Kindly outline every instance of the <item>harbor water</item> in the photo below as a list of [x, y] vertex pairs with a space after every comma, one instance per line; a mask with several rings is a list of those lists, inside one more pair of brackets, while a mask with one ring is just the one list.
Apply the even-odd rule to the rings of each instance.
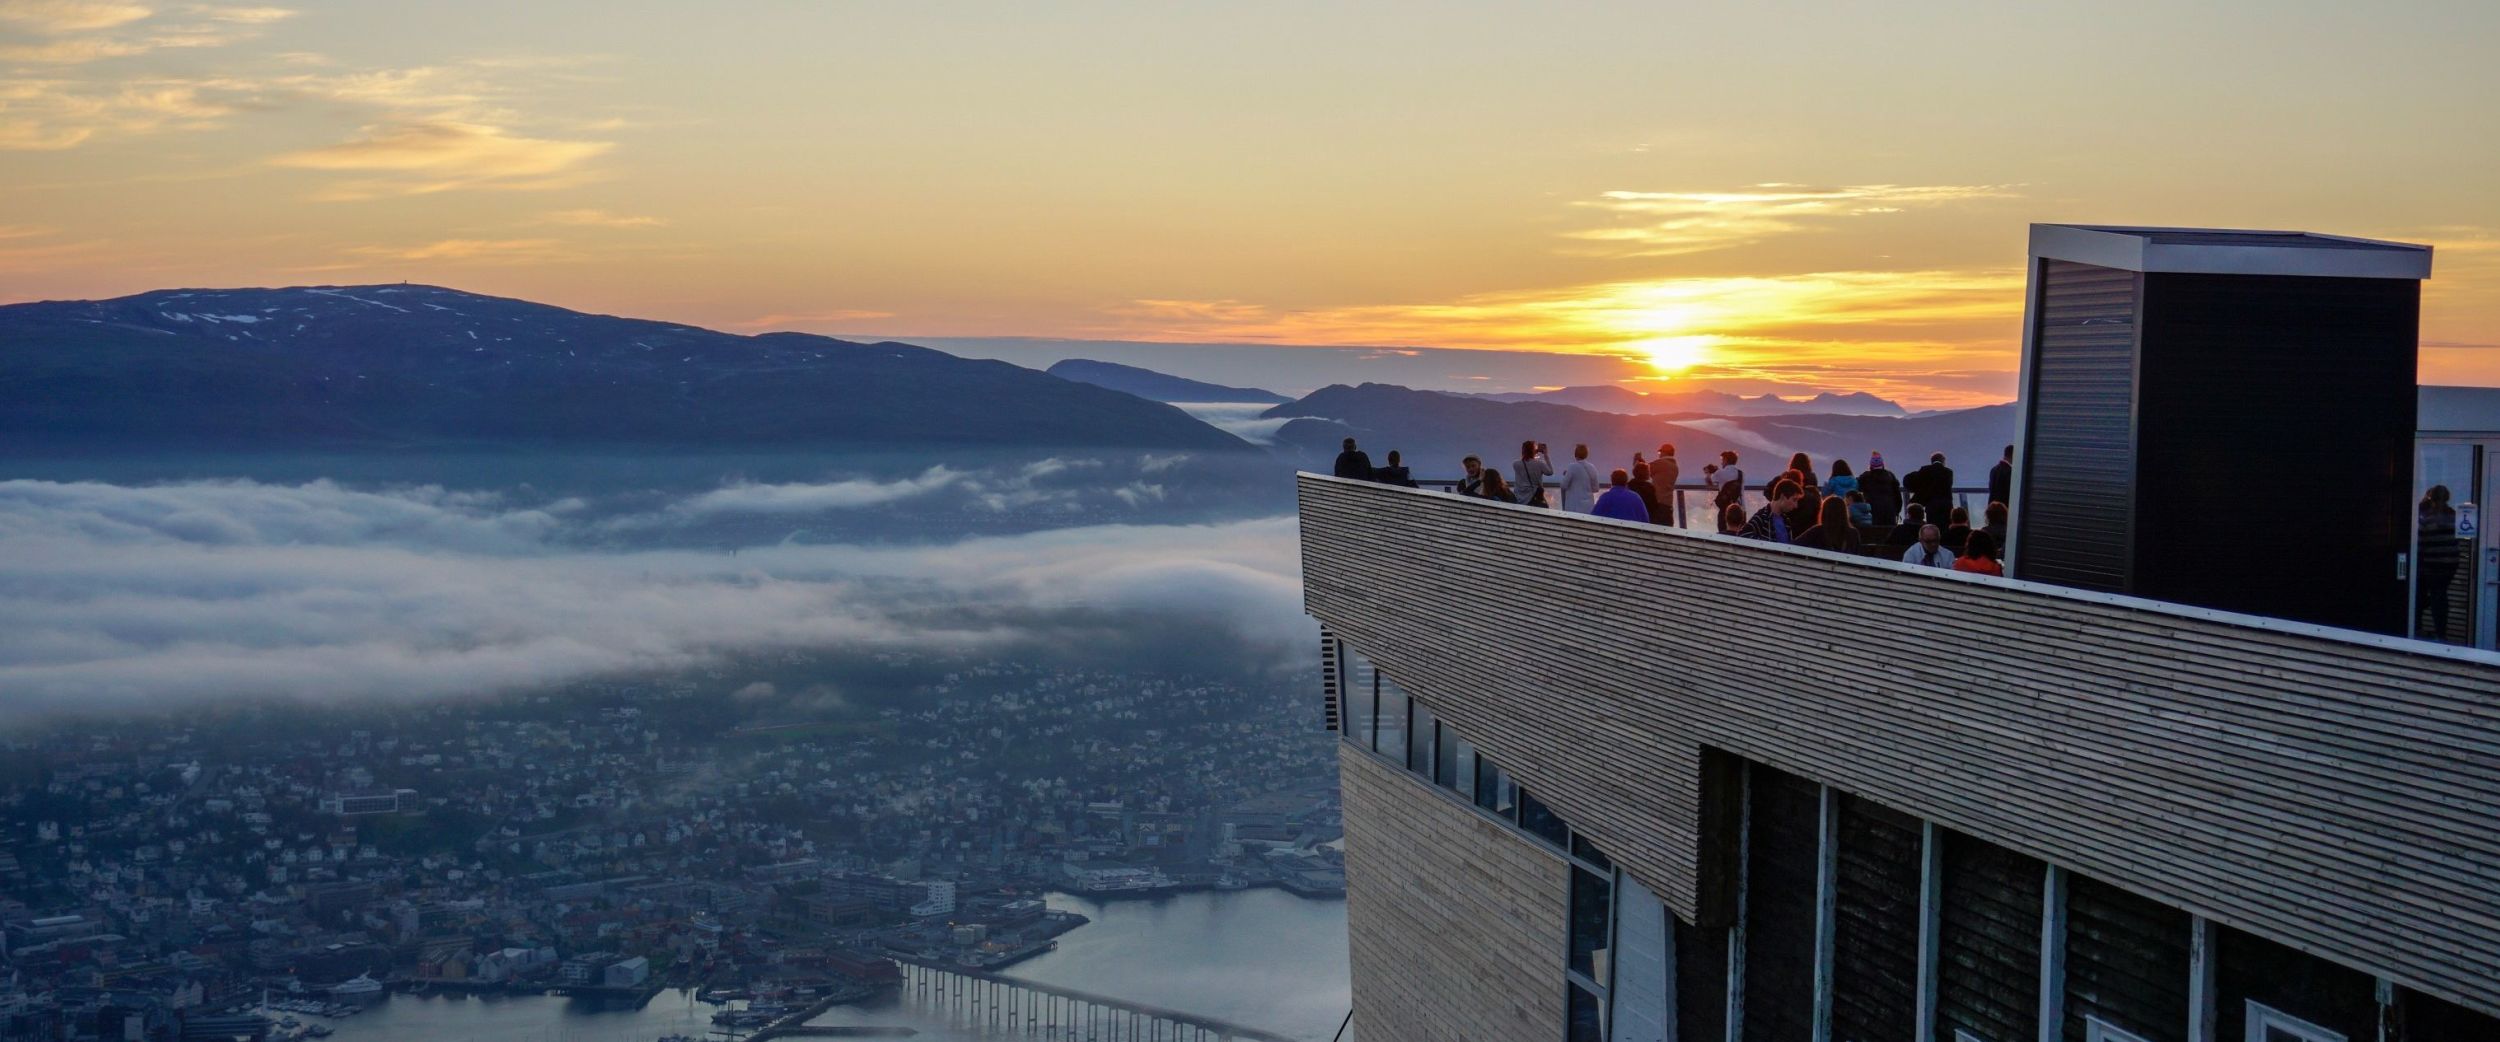
[[[1048, 905], [1082, 913], [1094, 921], [1062, 937], [1054, 950], [1002, 971], [1004, 975], [1187, 1012], [1317, 1042], [1332, 1039], [1350, 1003], [1344, 901], [1299, 898], [1276, 889], [1200, 892], [1108, 902], [1054, 893]], [[692, 992], [670, 989], [638, 1009], [584, 1000], [539, 996], [396, 995], [351, 1018], [334, 1021], [330, 1042], [653, 1042], [667, 1033], [717, 1040], [710, 1018], [719, 1008], [695, 1001]], [[911, 1028], [914, 1042], [993, 1042], [1026, 1034], [949, 1021], [942, 1011], [919, 1009], [908, 998], [889, 996], [870, 1004], [836, 1007], [814, 1023]]]

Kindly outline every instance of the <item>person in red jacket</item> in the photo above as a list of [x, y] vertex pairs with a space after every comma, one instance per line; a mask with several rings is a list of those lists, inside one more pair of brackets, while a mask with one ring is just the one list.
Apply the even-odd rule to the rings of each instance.
[[1983, 530], [1970, 532], [1962, 553], [1953, 561], [1953, 570], [2002, 577], [2004, 573], [2001, 563], [1997, 559], [1995, 539]]

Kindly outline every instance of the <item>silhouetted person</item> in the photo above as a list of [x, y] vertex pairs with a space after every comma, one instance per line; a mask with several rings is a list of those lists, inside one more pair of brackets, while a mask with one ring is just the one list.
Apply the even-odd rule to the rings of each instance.
[[1862, 529], [1873, 526], [1873, 513], [1862, 491], [1853, 490], [1846, 494], [1844, 501], [1853, 525]]
[[1627, 487], [1642, 499], [1643, 506], [1652, 523], [1672, 524], [1673, 520], [1667, 511], [1667, 506], [1660, 498], [1652, 477], [1655, 472], [1650, 463], [1635, 463], [1631, 470]]
[[1946, 465], [1944, 453], [1934, 453], [1929, 464], [1905, 478], [1903, 484], [1910, 500], [1926, 507], [1927, 516], [1931, 520], [1948, 516], [1952, 503], [1954, 472]]
[[1904, 563], [1927, 567], [1952, 568], [1957, 557], [1953, 552], [1942, 545], [1942, 531], [1934, 524], [1924, 524], [1918, 530], [1918, 542], [1907, 549], [1901, 559]]
[[2015, 447], [2009, 444], [2005, 446], [2002, 458], [1991, 467], [1988, 480], [1988, 502], [2010, 504], [2014, 462]]
[[1488, 473], [1483, 467], [1480, 458], [1470, 454], [1462, 459], [1463, 476], [1453, 490], [1457, 494], [1463, 496], [1481, 496], [1484, 482]]
[[1783, 479], [1774, 484], [1769, 493], [1770, 501], [1747, 521], [1741, 533], [1742, 537], [1786, 544], [1794, 540], [1786, 515], [1797, 509], [1803, 492], [1795, 481]]
[[1628, 471], [1616, 468], [1609, 476], [1610, 487], [1604, 492], [1594, 497], [1590, 513], [1596, 516], [1643, 523], [1647, 523], [1651, 516], [1637, 492], [1628, 487], [1631, 479]]
[[1717, 508], [1718, 516], [1718, 533], [1722, 535], [1741, 536], [1747, 523], [1747, 518], [1741, 504], [1728, 504], [1723, 509]]
[[1949, 521], [1944, 530], [1944, 544], [1958, 553], [1962, 551], [1973, 531], [1967, 509], [1956, 505], [1947, 514]]
[[1672, 491], [1680, 480], [1680, 464], [1675, 456], [1675, 445], [1663, 442], [1658, 448], [1658, 455], [1651, 465], [1651, 481], [1667, 498], [1661, 502], [1669, 502], [1672, 497]]
[[1819, 480], [1810, 458], [1805, 452], [1798, 452], [1792, 455], [1788, 469], [1795, 472], [1800, 478], [1801, 490], [1810, 488], [1819, 489]]
[[1822, 484], [1822, 491], [1827, 496], [1846, 498], [1850, 493], [1858, 491], [1859, 483], [1847, 461], [1836, 457], [1832, 462], [1830, 475]]
[[1861, 552], [1864, 540], [1849, 519], [1847, 502], [1839, 497], [1824, 497], [1818, 522], [1799, 535], [1797, 545], [1853, 554]]
[[1893, 526], [1888, 542], [1890, 545], [1905, 546], [1916, 542], [1921, 530], [1929, 524], [1924, 505], [1913, 503], [1906, 508], [1906, 514], [1900, 523]]
[[1483, 480], [1478, 492], [1479, 497], [1499, 502], [1514, 503], [1518, 501], [1497, 470], [1487, 469], [1482, 472]]
[[1871, 453], [1867, 470], [1858, 476], [1858, 487], [1865, 495], [1872, 517], [1871, 524], [1890, 526], [1898, 522], [1904, 502], [1903, 492], [1898, 476], [1886, 468], [1881, 452]]
[[2001, 555], [2009, 543], [2010, 536], [2009, 521], [2009, 511], [2006, 504], [2000, 501], [1991, 501], [1984, 509], [1984, 525], [1979, 531], [1988, 534]]
[[1336, 459], [1333, 472], [1336, 477], [1357, 480], [1372, 480], [1374, 476], [1373, 468], [1367, 454], [1358, 449], [1355, 438], [1348, 437], [1343, 440], [1343, 449]]
[[2432, 640], [2448, 641], [2451, 612], [2450, 588], [2463, 560], [2463, 548], [2457, 530], [2457, 513], [2450, 504], [2451, 492], [2445, 485], [2433, 485], [2427, 491], [2417, 509], [2418, 567], [2416, 578], [2416, 626], [2423, 607], [2431, 612], [2432, 627], [2424, 636]]
[[1822, 493], [1809, 474], [1792, 469], [1781, 474], [1780, 480], [1792, 482], [1798, 486], [1800, 495], [1798, 505], [1788, 512], [1787, 519], [1791, 531], [1799, 533], [1817, 523], [1820, 517]]
[[1386, 456], [1386, 465], [1374, 470], [1374, 480], [1387, 484], [1411, 488], [1418, 487], [1416, 482], [1412, 480], [1408, 468], [1401, 463], [1401, 454], [1396, 450], [1390, 450]]

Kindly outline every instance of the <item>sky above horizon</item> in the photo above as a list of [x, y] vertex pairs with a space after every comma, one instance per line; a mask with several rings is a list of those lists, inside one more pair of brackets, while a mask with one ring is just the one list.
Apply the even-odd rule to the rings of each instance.
[[0, 0], [0, 302], [114, 296], [157, 288], [413, 281], [743, 332], [1469, 348], [1603, 355], [1637, 388], [1704, 386], [1747, 393], [1862, 389], [1926, 408], [2005, 400], [2015, 384], [2026, 224], [2053, 221], [2306, 229], [2434, 244], [2422, 335], [2423, 382], [2500, 385], [2500, 135], [2490, 132], [2500, 5], [2459, 0], [2367, 6], [2319, 2], [1845, 5], [1281, 3], [1251, 5], [751, 3], [668, 7], [573, 2], [235, 5], [113, 0]]

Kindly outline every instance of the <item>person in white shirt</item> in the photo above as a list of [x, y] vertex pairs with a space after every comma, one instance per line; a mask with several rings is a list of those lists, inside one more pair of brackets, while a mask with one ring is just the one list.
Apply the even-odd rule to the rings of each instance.
[[1906, 564], [1947, 569], [1953, 568], [1956, 560], [1955, 553], [1942, 545], [1942, 532], [1935, 524], [1927, 524], [1920, 529], [1918, 542], [1907, 549], [1901, 559]]
[[1560, 508], [1566, 512], [1587, 513], [1592, 511], [1597, 494], [1604, 483], [1594, 465], [1588, 461], [1589, 450], [1587, 444], [1577, 444], [1574, 450], [1574, 461], [1563, 468], [1559, 478], [1560, 490]]

